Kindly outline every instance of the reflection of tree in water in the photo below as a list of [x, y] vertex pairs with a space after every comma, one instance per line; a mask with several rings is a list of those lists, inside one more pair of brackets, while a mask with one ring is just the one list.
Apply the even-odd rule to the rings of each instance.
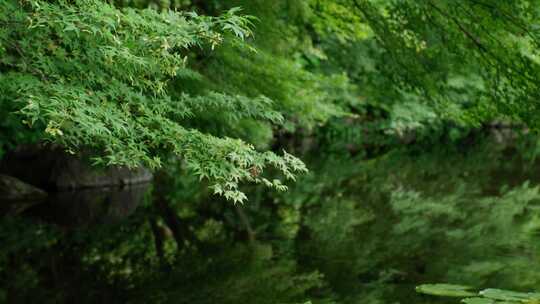
[[[209, 193], [190, 199], [181, 195], [189, 190], [200, 193], [188, 179], [174, 185], [179, 193], [160, 198], [154, 188], [154, 202], [140, 203], [145, 187], [103, 192], [89, 191], [57, 197], [56, 201], [36, 206], [26, 211], [30, 217], [3, 217], [0, 232], [4, 249], [0, 255], [3, 292], [13, 299], [25, 300], [40, 295], [52, 302], [69, 302], [83, 294], [88, 295], [82, 302], [156, 302], [174, 299], [178, 303], [252, 303], [299, 303], [307, 299], [337, 299], [339, 303], [353, 303], [361, 299], [367, 303], [406, 301], [417, 303], [431, 303], [433, 299], [415, 294], [413, 287], [421, 283], [446, 281], [472, 285], [477, 287], [534, 288], [540, 271], [534, 261], [538, 259], [537, 243], [540, 220], [537, 210], [540, 194], [535, 181], [535, 166], [522, 159], [513, 159], [488, 143], [463, 152], [434, 151], [430, 154], [409, 156], [406, 152], [395, 153], [371, 162], [316, 160], [322, 166], [313, 168], [313, 173], [293, 186], [287, 194], [277, 196], [251, 188], [253, 202], [242, 207], [243, 217], [229, 204], [216, 201]], [[18, 273], [17, 280], [9, 280], [11, 273]]]

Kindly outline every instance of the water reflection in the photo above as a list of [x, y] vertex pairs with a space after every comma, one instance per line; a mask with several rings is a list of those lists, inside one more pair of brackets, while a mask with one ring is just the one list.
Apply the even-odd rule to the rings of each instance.
[[[46, 225], [34, 227], [26, 223], [17, 226], [18, 218], [0, 227], [0, 237], [16, 235], [5, 247], [7, 266], [0, 270], [0, 279], [8, 273], [18, 273], [28, 281], [36, 294], [51, 292], [61, 295], [58, 301], [67, 303], [83, 294], [93, 294], [86, 302], [175, 303], [205, 304], [252, 303], [351, 303], [438, 303], [443, 300], [415, 293], [414, 287], [423, 283], [445, 282], [470, 285], [479, 288], [493, 287], [529, 291], [538, 288], [540, 276], [540, 163], [523, 157], [523, 150], [510, 150], [489, 143], [460, 151], [432, 151], [420, 154], [406, 151], [387, 155], [374, 161], [318, 159], [310, 160], [312, 172], [292, 185], [287, 193], [269, 193], [258, 188], [249, 189], [250, 203], [241, 207], [244, 213], [241, 219], [228, 202], [220, 201], [186, 179], [174, 184], [178, 193], [197, 193], [192, 197], [184, 195], [182, 201], [171, 194], [171, 204], [178, 216], [180, 237], [186, 240], [180, 251], [167, 222], [151, 204], [134, 211], [143, 199], [147, 185], [121, 189], [105, 189], [59, 194], [24, 211], [25, 218], [39, 218], [63, 227], [93, 227], [82, 231], [66, 229], [57, 234]], [[241, 233], [247, 226], [256, 232], [256, 242], [242, 242]], [[17, 295], [26, 293], [29, 285], [10, 282], [7, 286]], [[50, 273], [63, 273], [54, 279], [61, 288], [49, 289]], [[101, 224], [122, 222], [113, 229], [103, 229]], [[79, 269], [76, 278], [72, 277], [73, 269]]]

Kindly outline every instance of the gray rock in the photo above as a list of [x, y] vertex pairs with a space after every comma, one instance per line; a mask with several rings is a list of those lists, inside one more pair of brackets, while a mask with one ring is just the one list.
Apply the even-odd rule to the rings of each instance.
[[77, 228], [91, 227], [97, 225], [118, 223], [132, 214], [144, 199], [145, 195], [149, 188], [150, 184], [146, 183], [119, 188], [115, 187], [92, 188], [74, 191], [68, 191], [55, 193], [51, 194], [47, 202], [29, 209], [27, 213], [32, 216], [64, 227]]
[[117, 186], [121, 186], [145, 183], [152, 180], [152, 174], [146, 168], [129, 169], [125, 167], [95, 168], [77, 159], [70, 159], [65, 166], [58, 168], [54, 168], [58, 171], [53, 172], [53, 179], [55, 186], [58, 190], [89, 188]]
[[16, 178], [9, 176], [0, 174], [0, 215], [13, 215], [18, 214], [35, 205], [44, 201], [47, 196], [46, 192], [33, 186], [23, 182]]
[[0, 200], [5, 201], [30, 200], [37, 200], [45, 198], [48, 194], [46, 192], [33, 186], [23, 182], [16, 178], [6, 175], [0, 174]]
[[66, 152], [60, 147], [49, 145], [26, 145], [19, 147], [5, 156], [0, 165], [0, 173], [4, 173], [16, 177], [25, 182], [44, 189], [60, 190], [92, 188], [110, 186], [122, 186], [143, 183], [151, 181], [153, 177], [150, 171], [144, 168], [132, 169], [118, 166], [103, 168], [99, 168], [92, 166], [88, 160], [88, 155], [83, 153], [72, 155]]

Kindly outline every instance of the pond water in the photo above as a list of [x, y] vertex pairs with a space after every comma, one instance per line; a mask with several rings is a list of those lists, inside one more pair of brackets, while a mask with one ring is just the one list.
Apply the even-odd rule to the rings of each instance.
[[[374, 160], [338, 160], [305, 156], [313, 171], [298, 181], [285, 193], [272, 193], [255, 187], [246, 189], [251, 202], [237, 207], [203, 193], [189, 183], [177, 184], [175, 190], [184, 194], [184, 199], [174, 204], [189, 238], [178, 244], [147, 198], [132, 215], [133, 200], [128, 195], [119, 200], [106, 200], [112, 204], [122, 201], [118, 210], [130, 210], [122, 221], [88, 221], [84, 212], [63, 200], [50, 213], [52, 205], [34, 206], [22, 215], [1, 218], [0, 241], [4, 250], [0, 254], [0, 302], [81, 303], [348, 303], [458, 303], [460, 299], [447, 299], [418, 294], [414, 287], [420, 284], [445, 282], [469, 285], [479, 289], [490, 287], [526, 291], [540, 290], [540, 163], [536, 161], [536, 139], [529, 139], [508, 146], [488, 141], [470, 146], [445, 150], [422, 149], [393, 152]], [[158, 258], [155, 231], [162, 231], [162, 252]], [[85, 199], [71, 198], [71, 204], [81, 204]], [[84, 225], [77, 226], [79, 214]], [[63, 214], [72, 216], [68, 222]]]

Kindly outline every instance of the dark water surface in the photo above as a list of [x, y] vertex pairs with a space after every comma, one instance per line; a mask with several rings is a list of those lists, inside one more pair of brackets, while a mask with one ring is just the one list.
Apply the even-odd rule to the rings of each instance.
[[[530, 141], [506, 146], [489, 142], [459, 149], [416, 152], [409, 150], [389, 154], [376, 160], [341, 160], [306, 158], [313, 171], [290, 187], [287, 193], [277, 194], [258, 189], [247, 189], [250, 200], [240, 211], [229, 203], [208, 201], [210, 196], [192, 200], [206, 200], [207, 205], [186, 200], [175, 205], [190, 237], [179, 245], [144, 196], [147, 189], [142, 187], [119, 191], [91, 191], [58, 195], [47, 202], [30, 207], [23, 214], [3, 218], [0, 227], [0, 239], [5, 250], [0, 256], [0, 300], [7, 302], [95, 303], [300, 303], [459, 303], [458, 299], [441, 299], [415, 293], [414, 286], [425, 283], [445, 282], [470, 285], [478, 289], [490, 287], [527, 291], [540, 290], [540, 163], [535, 160], [535, 147]], [[164, 257], [157, 258], [155, 237], [152, 228], [158, 227], [164, 237]], [[255, 240], [250, 241], [247, 232], [253, 233]], [[156, 226], [150, 225], [157, 218]]]

